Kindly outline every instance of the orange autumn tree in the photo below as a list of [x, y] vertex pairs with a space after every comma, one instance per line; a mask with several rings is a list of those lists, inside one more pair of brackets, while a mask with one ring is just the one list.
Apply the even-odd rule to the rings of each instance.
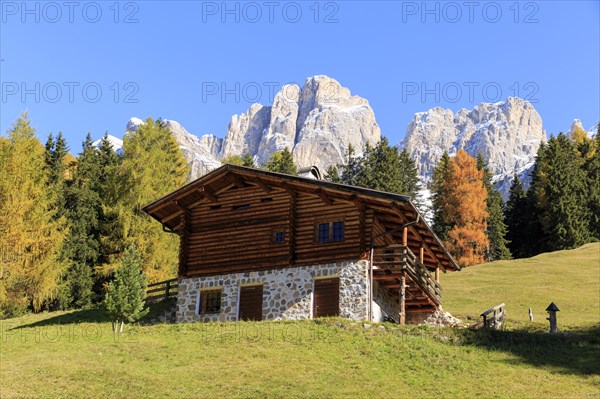
[[447, 247], [460, 266], [469, 266], [484, 262], [485, 249], [490, 245], [486, 233], [488, 213], [486, 207], [487, 191], [483, 183], [483, 170], [478, 170], [476, 159], [468, 155], [462, 148], [449, 162], [446, 178], [443, 184], [445, 194], [441, 200], [441, 205], [444, 209], [444, 223], [450, 227], [446, 242]]

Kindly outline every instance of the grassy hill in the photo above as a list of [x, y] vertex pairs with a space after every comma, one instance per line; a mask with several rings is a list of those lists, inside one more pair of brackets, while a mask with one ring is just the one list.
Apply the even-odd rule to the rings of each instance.
[[[253, 322], [174, 325], [129, 326], [121, 337], [114, 337], [109, 324], [98, 310], [46, 313], [1, 321], [0, 354], [0, 398], [40, 397], [179, 398], [212, 397], [474, 397], [598, 397], [600, 390], [600, 325], [598, 321], [598, 243], [573, 251], [542, 255], [529, 262], [504, 262], [476, 267], [444, 277], [446, 308], [461, 315], [478, 315], [482, 310], [502, 301], [506, 302], [509, 313], [515, 319], [505, 331], [476, 331], [387, 324], [363, 324], [340, 319], [280, 322]], [[569, 323], [568, 334], [548, 335], [541, 311], [553, 299], [561, 309], [558, 322]], [[518, 310], [533, 306], [538, 319], [530, 324]], [[580, 317], [573, 307], [585, 306], [586, 317]], [[498, 278], [502, 288], [492, 288]], [[558, 292], [550, 298], [547, 292]]]
[[441, 279], [443, 290], [443, 308], [459, 318], [476, 317], [486, 310], [501, 303], [506, 303], [507, 316], [511, 321], [529, 322], [528, 309], [532, 308], [535, 321], [547, 325], [545, 308], [553, 301], [559, 308], [558, 317], [559, 328], [574, 328], [592, 323], [600, 323], [600, 243], [591, 243], [574, 250], [545, 253], [532, 258], [508, 261], [502, 261], [466, 268], [457, 273], [442, 274]]

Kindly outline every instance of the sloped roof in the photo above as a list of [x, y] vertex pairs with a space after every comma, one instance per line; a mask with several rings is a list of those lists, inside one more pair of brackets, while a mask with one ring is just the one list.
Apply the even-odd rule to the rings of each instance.
[[234, 185], [256, 185], [264, 187], [272, 186], [283, 188], [287, 191], [292, 191], [317, 195], [329, 198], [350, 201], [359, 206], [373, 209], [388, 231], [418, 219], [417, 223], [410, 226], [410, 233], [420, 239], [428, 249], [426, 255], [429, 260], [425, 262], [428, 267], [441, 266], [443, 270], [459, 270], [459, 267], [407, 196], [315, 179], [288, 175], [259, 169], [227, 164], [215, 170], [145, 206], [143, 210], [163, 225], [167, 229], [176, 230], [180, 222], [179, 217], [182, 213], [182, 208], [190, 208], [209, 198], [216, 198], [220, 192]]

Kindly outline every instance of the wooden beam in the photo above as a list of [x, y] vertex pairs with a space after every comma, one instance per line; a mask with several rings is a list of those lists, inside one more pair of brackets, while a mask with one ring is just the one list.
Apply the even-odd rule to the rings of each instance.
[[197, 191], [202, 195], [206, 197], [209, 201], [214, 202], [218, 202], [218, 198], [204, 186], [200, 186]]
[[352, 194], [350, 198], [349, 197], [349, 201], [355, 205], [358, 209], [362, 211], [366, 211], [366, 207], [362, 201], [361, 202], [359, 198], [356, 194]]
[[257, 179], [255, 180], [251, 180], [251, 182], [255, 184], [261, 188], [261, 189], [267, 193], [270, 193], [272, 190], [272, 188], [263, 181], [261, 179]]
[[319, 188], [317, 188], [316, 191], [316, 193], [320, 198], [326, 205], [331, 205], [333, 202], [333, 200], [327, 196], [327, 195], [324, 191]]
[[233, 181], [234, 185], [238, 188], [242, 188], [246, 187], [243, 180], [239, 178], [239, 177], [232, 173], [231, 173], [227, 176]]
[[438, 267], [440, 266], [436, 267], [435, 272], [435, 278], [436, 282], [438, 282], [439, 284], [440, 278], [440, 267]]
[[406, 300], [405, 295], [406, 297], [406, 277], [405, 273], [402, 273], [401, 279], [400, 294], [400, 315], [399, 320], [401, 325], [404, 325], [406, 321]]
[[288, 223], [289, 237], [289, 262], [290, 266], [294, 266], [296, 259], [296, 225], [297, 211], [296, 196], [290, 196], [289, 219]]
[[285, 182], [283, 182], [282, 181], [281, 186], [290, 196], [295, 197], [296, 197], [296, 193], [292, 188], [290, 185]]

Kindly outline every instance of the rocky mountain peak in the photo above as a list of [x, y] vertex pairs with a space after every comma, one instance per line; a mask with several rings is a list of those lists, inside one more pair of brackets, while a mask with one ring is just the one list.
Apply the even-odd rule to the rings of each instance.
[[542, 127], [542, 119], [531, 103], [517, 97], [510, 97], [505, 102], [489, 103], [482, 103], [471, 110], [461, 109], [455, 113], [450, 109], [436, 108], [416, 114], [408, 126], [405, 138], [401, 144], [411, 155], [416, 160], [420, 175], [424, 181], [428, 182], [435, 166], [444, 151], [453, 154], [462, 148], [473, 156], [482, 155], [486, 160], [496, 182], [505, 196], [508, 189], [503, 181], [512, 179], [513, 173], [522, 173], [533, 165], [537, 151], [541, 142], [546, 140], [546, 134]]

